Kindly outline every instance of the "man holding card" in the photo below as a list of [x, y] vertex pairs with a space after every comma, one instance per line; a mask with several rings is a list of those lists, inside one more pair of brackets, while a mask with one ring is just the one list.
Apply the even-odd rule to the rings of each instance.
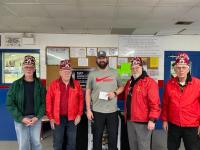
[[97, 54], [96, 65], [97, 63], [97, 70], [90, 73], [88, 77], [86, 89], [86, 100], [87, 114], [88, 120], [92, 121], [93, 123], [93, 149], [96, 150], [102, 150], [102, 138], [105, 125], [106, 125], [109, 139], [108, 140], [108, 149], [111, 150], [117, 150], [117, 144], [118, 126], [117, 103], [117, 95], [118, 95], [122, 92], [124, 88], [121, 81], [120, 77], [118, 75], [116, 70], [109, 68], [108, 63], [108, 58], [105, 51], [99, 51]]

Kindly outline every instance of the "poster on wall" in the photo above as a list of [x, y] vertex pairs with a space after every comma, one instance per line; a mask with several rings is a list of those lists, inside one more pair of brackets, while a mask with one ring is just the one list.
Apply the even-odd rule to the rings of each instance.
[[87, 56], [97, 56], [97, 48], [87, 48]]
[[89, 72], [95, 70], [95, 68], [89, 68], [91, 69], [86, 68], [88, 69], [84, 68], [77, 68], [73, 69], [73, 74], [72, 75], [75, 80], [78, 80], [82, 88], [85, 89], [86, 87], [87, 80]]
[[69, 59], [69, 48], [67, 47], [47, 47], [46, 49], [46, 53], [47, 65], [57, 65], [59, 64], [61, 60], [68, 59]]
[[105, 51], [107, 56], [118, 56], [118, 48], [116, 47], [102, 47], [98, 48], [98, 51]]
[[88, 58], [78, 58], [78, 66], [83, 66], [87, 67], [88, 65]]
[[5, 46], [8, 47], [21, 47], [22, 45], [22, 41], [21, 37], [11, 36], [5, 36]]
[[117, 57], [109, 57], [109, 67], [112, 68], [117, 69]]
[[[143, 63], [143, 68], [146, 72], [147, 70], [147, 74], [157, 81], [159, 76], [159, 69], [158, 71], [159, 63], [159, 57], [142, 57]], [[117, 69], [118, 73], [121, 77], [123, 84], [126, 84], [127, 80], [130, 79], [131, 75], [131, 67], [130, 58], [127, 58], [127, 60], [123, 58], [119, 58], [123, 60], [120, 60], [120, 62], [121, 62]], [[119, 59], [118, 62], [119, 64]]]
[[119, 57], [123, 57], [140, 56], [156, 56], [160, 55], [161, 51], [160, 44], [160, 38], [156, 36], [143, 36], [127, 35], [121, 35], [119, 38]]
[[70, 50], [70, 57], [74, 58], [85, 57], [86, 57], [86, 48], [82, 47], [71, 47]]

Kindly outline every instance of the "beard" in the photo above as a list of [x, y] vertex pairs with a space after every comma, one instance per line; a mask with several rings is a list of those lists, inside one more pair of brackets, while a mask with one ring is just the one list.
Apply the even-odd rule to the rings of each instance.
[[139, 74], [133, 74], [131, 75], [135, 78], [133, 79], [136, 79], [141, 75]]
[[97, 66], [101, 69], [105, 69], [107, 67], [108, 63], [108, 61], [104, 62], [105, 61], [99, 61], [101, 62], [96, 62]]

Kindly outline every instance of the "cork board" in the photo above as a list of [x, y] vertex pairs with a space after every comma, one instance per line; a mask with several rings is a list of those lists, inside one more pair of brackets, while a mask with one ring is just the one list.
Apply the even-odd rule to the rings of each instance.
[[83, 66], [78, 66], [78, 58], [70, 58], [72, 65], [73, 68], [87, 68], [96, 67], [96, 56], [88, 56], [85, 58], [88, 58], [88, 66], [87, 67]]
[[46, 84], [47, 88], [48, 86], [51, 82], [52, 81], [58, 78], [59, 76], [59, 69], [58, 65], [47, 65], [47, 79]]

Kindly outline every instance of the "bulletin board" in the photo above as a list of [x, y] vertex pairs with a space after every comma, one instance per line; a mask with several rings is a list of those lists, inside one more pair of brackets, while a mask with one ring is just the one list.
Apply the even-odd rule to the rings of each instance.
[[[129, 79], [131, 74], [130, 65], [130, 61], [131, 57], [122, 57], [118, 56], [119, 52], [118, 53], [118, 48], [114, 47], [99, 47], [95, 48], [79, 47], [70, 47], [69, 54], [69, 60], [70, 58], [72, 64], [72, 68], [81, 69], [96, 68], [96, 59], [97, 51], [102, 50], [104, 50], [109, 58], [109, 66], [112, 68], [117, 69], [117, 70], [121, 77], [124, 84]], [[156, 80], [158, 79], [158, 73], [159, 73], [158, 69], [159, 63], [158, 65], [159, 60], [158, 56], [153, 57], [149, 57], [146, 56], [142, 57], [144, 64], [143, 66], [147, 73]], [[59, 68], [59, 64], [55, 65], [48, 65], [47, 63], [47, 87], [51, 81], [59, 77], [59, 72], [58, 74]]]

